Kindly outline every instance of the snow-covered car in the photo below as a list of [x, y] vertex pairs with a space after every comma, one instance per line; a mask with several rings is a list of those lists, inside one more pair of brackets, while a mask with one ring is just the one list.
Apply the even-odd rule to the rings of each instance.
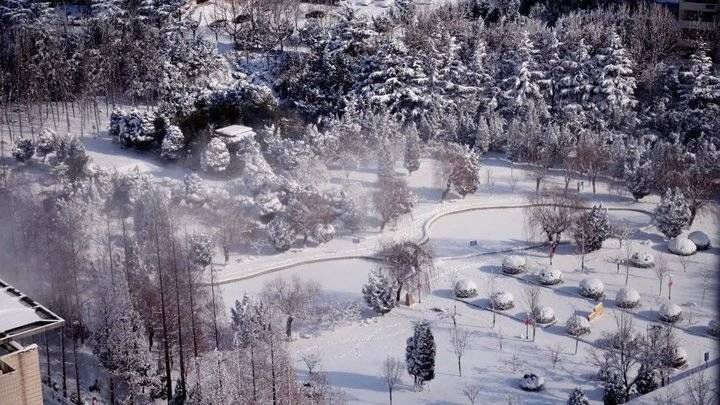
[[525, 272], [527, 269], [527, 260], [524, 256], [516, 255], [510, 255], [503, 260], [502, 267], [502, 272], [509, 274], [517, 274]]
[[682, 316], [682, 309], [677, 304], [671, 303], [663, 303], [658, 310], [658, 318], [662, 321], [672, 323], [676, 322], [680, 320]]
[[454, 292], [456, 297], [461, 298], [467, 298], [474, 297], [478, 294], [478, 290], [477, 286], [475, 282], [469, 279], [461, 279], [456, 282], [454, 286]]
[[640, 305], [640, 295], [637, 290], [629, 287], [622, 287], [616, 294], [615, 302], [618, 307], [623, 308], [634, 308]]
[[595, 299], [599, 299], [603, 297], [604, 293], [604, 285], [600, 279], [594, 278], [585, 278], [580, 282], [579, 287], [579, 293], [584, 297]]
[[650, 253], [644, 252], [634, 252], [630, 258], [630, 262], [633, 266], [641, 268], [652, 268], [655, 264], [654, 257]]
[[545, 385], [544, 378], [533, 373], [528, 373], [523, 376], [520, 381], [520, 386], [522, 390], [536, 392], [543, 390]]
[[667, 247], [670, 252], [676, 254], [676, 255], [689, 256], [693, 254], [697, 251], [696, 245], [690, 239], [681, 236], [677, 236], [677, 237], [670, 239], [667, 244]]
[[588, 319], [579, 315], [574, 315], [567, 320], [566, 325], [566, 331], [569, 335], [576, 336], [581, 336], [590, 333], [591, 329]]
[[697, 250], [706, 250], [710, 248], [711, 243], [708, 235], [701, 231], [695, 231], [688, 234], [688, 239], [693, 242], [696, 246]]
[[492, 309], [499, 310], [505, 310], [510, 309], [514, 307], [514, 298], [512, 294], [505, 291], [499, 290], [495, 291], [491, 294], [489, 304]]
[[538, 282], [543, 285], [555, 285], [561, 283], [563, 280], [563, 275], [561, 271], [554, 269], [546, 268], [541, 270], [537, 275]]

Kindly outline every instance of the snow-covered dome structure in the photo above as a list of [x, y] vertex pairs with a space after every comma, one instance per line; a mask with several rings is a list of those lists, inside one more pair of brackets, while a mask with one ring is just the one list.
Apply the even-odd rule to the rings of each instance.
[[520, 386], [522, 390], [535, 392], [544, 390], [544, 378], [533, 373], [528, 373], [523, 376], [520, 381]]
[[524, 256], [516, 255], [510, 255], [503, 260], [502, 267], [502, 271], [508, 274], [518, 274], [527, 271], [527, 260]]
[[711, 243], [708, 235], [701, 231], [695, 231], [688, 234], [688, 239], [693, 242], [696, 246], [697, 250], [706, 250], [710, 248]]
[[645, 268], [652, 268], [655, 264], [654, 257], [650, 253], [644, 252], [636, 252], [631, 255], [630, 259], [630, 263], [636, 267]]
[[673, 238], [668, 241], [667, 247], [670, 252], [678, 255], [687, 256], [694, 254], [697, 250], [696, 245], [689, 238], [678, 236]]
[[536, 323], [543, 324], [548, 324], [555, 321], [555, 315], [554, 311], [551, 307], [547, 306], [540, 306], [534, 311], [533, 316]]
[[681, 368], [687, 365], [688, 355], [687, 351], [681, 347], [677, 347], [674, 351], [673, 355], [672, 364], [673, 368]]
[[720, 322], [716, 319], [714, 319], [709, 322], [708, 328], [710, 334], [714, 336], [720, 336]]
[[476, 296], [478, 294], [478, 290], [477, 286], [475, 282], [469, 279], [460, 279], [455, 283], [454, 288], [454, 292], [457, 298], [468, 298]]
[[544, 285], [553, 285], [561, 283], [563, 280], [563, 275], [561, 271], [556, 269], [544, 268], [537, 276], [539, 282]]
[[588, 320], [584, 317], [577, 315], [573, 315], [566, 323], [566, 329], [567, 333], [573, 336], [579, 336], [590, 333], [590, 324]]
[[672, 323], [676, 322], [680, 320], [682, 313], [682, 309], [676, 304], [670, 303], [662, 304], [658, 310], [658, 315], [659, 319], [663, 321]]
[[622, 287], [616, 294], [615, 302], [618, 307], [625, 308], [634, 308], [640, 305], [640, 295], [637, 290], [629, 287]]
[[585, 278], [579, 283], [580, 295], [588, 298], [599, 299], [604, 295], [604, 286], [601, 280], [594, 278]]
[[490, 308], [497, 310], [505, 310], [513, 308], [514, 304], [514, 298], [512, 294], [505, 291], [499, 290], [493, 292], [490, 297]]

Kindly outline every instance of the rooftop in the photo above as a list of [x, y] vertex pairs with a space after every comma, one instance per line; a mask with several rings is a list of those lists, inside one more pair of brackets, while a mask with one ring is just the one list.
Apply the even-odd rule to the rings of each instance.
[[63, 326], [64, 320], [43, 306], [2, 280], [0, 280], [0, 344], [16, 339], [37, 334]]
[[241, 137], [250, 134], [254, 133], [252, 128], [246, 126], [240, 125], [233, 125], [217, 129], [215, 131], [218, 135], [226, 137]]

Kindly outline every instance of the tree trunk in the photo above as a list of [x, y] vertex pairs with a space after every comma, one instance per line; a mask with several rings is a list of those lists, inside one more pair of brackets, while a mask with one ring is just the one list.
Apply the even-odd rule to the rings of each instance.
[[389, 388], [389, 401], [390, 405], [392, 405], [393, 401], [392, 394], [392, 388]]
[[450, 191], [451, 187], [451, 183], [452, 182], [448, 181], [446, 187], [446, 188], [443, 192], [441, 196], [441, 201], [444, 200]]
[[64, 328], [60, 330], [61, 359], [62, 365], [62, 381], [63, 397], [67, 398], [67, 382], [66, 367], [65, 344]]
[[458, 368], [459, 376], [462, 377], [461, 360], [461, 356], [458, 356], [457, 359], [457, 364]]
[[401, 299], [402, 283], [398, 283], [399, 285], [399, 286], [396, 293], [396, 302], [400, 302]]
[[286, 335], [289, 340], [292, 334], [292, 324], [294, 319], [292, 316], [288, 316], [286, 322]]
[[596, 181], [597, 175], [593, 175], [591, 180], [593, 191], [593, 195], [597, 194], [596, 193]]
[[542, 179], [540, 178], [536, 178], [536, 193], [540, 192], [539, 191], [540, 186], [541, 182]]

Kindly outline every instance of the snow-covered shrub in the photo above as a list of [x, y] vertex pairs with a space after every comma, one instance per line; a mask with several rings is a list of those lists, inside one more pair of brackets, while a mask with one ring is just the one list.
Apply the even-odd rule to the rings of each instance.
[[185, 147], [185, 138], [180, 128], [174, 125], [171, 125], [166, 128], [161, 147], [161, 156], [165, 157], [172, 160], [176, 160], [182, 157], [182, 153]]
[[561, 271], [556, 269], [544, 268], [537, 276], [538, 280], [541, 284], [546, 285], [553, 285], [561, 283], [563, 280], [563, 276]]
[[577, 386], [571, 393], [568, 400], [567, 405], [591, 405], [586, 395], [582, 389]]
[[21, 162], [25, 162], [32, 158], [35, 152], [35, 149], [33, 145], [32, 140], [28, 138], [21, 138], [16, 140], [14, 147], [12, 151], [12, 155], [17, 161]]
[[221, 172], [225, 171], [230, 163], [230, 156], [226, 144], [218, 138], [212, 138], [208, 144], [202, 154], [200, 163], [203, 170], [213, 172]]
[[667, 244], [667, 247], [670, 252], [677, 255], [688, 256], [696, 253], [697, 249], [696, 245], [689, 239], [681, 236], [677, 236], [669, 240]]
[[708, 330], [711, 335], [716, 336], [720, 336], [720, 322], [716, 319], [714, 319], [709, 322], [708, 326]]
[[619, 289], [616, 295], [615, 301], [617, 306], [623, 308], [634, 308], [640, 305], [640, 294], [634, 289], [627, 287]]
[[540, 324], [548, 324], [555, 321], [555, 315], [554, 311], [551, 307], [547, 306], [540, 306], [534, 311], [533, 316], [534, 321]]
[[642, 268], [650, 268], [655, 266], [654, 257], [650, 253], [644, 252], [634, 252], [630, 258], [631, 264], [637, 267]]
[[688, 234], [688, 239], [693, 242], [696, 246], [697, 250], [706, 250], [710, 248], [711, 243], [708, 235], [701, 231], [695, 231]]
[[687, 365], [688, 355], [687, 351], [681, 347], [677, 347], [674, 351], [672, 358], [672, 366], [675, 368], [682, 368]]
[[111, 114], [110, 121], [109, 134], [115, 138], [126, 146], [142, 146], [148, 144], [156, 139], [156, 133], [154, 124], [155, 116], [147, 113], [140, 113], [136, 108], [128, 112], [117, 109]]
[[601, 280], [594, 278], [586, 278], [581, 281], [579, 286], [580, 294], [584, 297], [590, 298], [597, 299], [601, 298], [604, 294], [604, 286]]
[[285, 251], [289, 250], [296, 238], [296, 232], [288, 221], [284, 217], [279, 215], [274, 218], [268, 223], [267, 228], [268, 236], [269, 240], [277, 251]]
[[454, 292], [456, 297], [461, 298], [468, 298], [476, 296], [478, 293], [478, 289], [476, 284], [474, 281], [467, 279], [461, 279], [456, 282], [454, 286]]
[[643, 395], [651, 392], [655, 390], [659, 387], [659, 374], [658, 370], [653, 369], [642, 364], [637, 375], [636, 386], [638, 393]]
[[512, 255], [507, 257], [503, 260], [502, 267], [503, 272], [510, 274], [518, 274], [526, 271], [527, 267], [527, 260], [524, 256], [516, 255]]
[[672, 323], [676, 322], [681, 319], [682, 314], [682, 310], [677, 304], [669, 303], [663, 303], [658, 310], [658, 318], [663, 321]]
[[691, 217], [691, 212], [686, 199], [682, 192], [677, 188], [666, 192], [655, 211], [655, 222], [658, 229], [665, 235], [670, 238], [678, 236], [689, 222]]
[[544, 389], [545, 382], [543, 377], [537, 375], [532, 373], [528, 373], [523, 376], [520, 382], [520, 386], [523, 390], [528, 391], [536, 392], [541, 391]]
[[56, 139], [57, 135], [52, 129], [45, 128], [38, 134], [38, 139], [35, 146], [35, 152], [37, 156], [44, 159], [50, 153], [54, 152]]
[[499, 290], [495, 291], [491, 294], [489, 304], [492, 309], [499, 310], [505, 310], [513, 308], [514, 304], [514, 298], [512, 294], [504, 291]]
[[579, 246], [581, 246], [585, 252], [590, 252], [595, 251], [601, 248], [603, 243], [610, 235], [609, 215], [607, 210], [601, 204], [598, 206], [593, 206], [591, 210], [584, 213], [576, 220], [573, 233], [575, 239]]
[[215, 243], [210, 235], [206, 233], [193, 233], [188, 238], [188, 243], [189, 251], [188, 253], [190, 260], [199, 265], [204, 267], [209, 265], [212, 263], [213, 253], [215, 249]]
[[569, 335], [575, 336], [579, 336], [587, 334], [591, 331], [589, 322], [586, 318], [579, 315], [574, 315], [568, 319], [566, 323], [566, 330]]
[[612, 369], [608, 371], [607, 377], [605, 380], [603, 398], [603, 402], [606, 404], [623, 404], [627, 402], [627, 397], [624, 380], [618, 371]]
[[187, 202], [194, 205], [203, 205], [207, 200], [207, 195], [208, 191], [202, 179], [194, 173], [184, 175], [183, 184], [183, 199]]
[[331, 224], [317, 224], [312, 230], [310, 235], [310, 239], [320, 244], [330, 242], [334, 237], [336, 232], [335, 227]]

